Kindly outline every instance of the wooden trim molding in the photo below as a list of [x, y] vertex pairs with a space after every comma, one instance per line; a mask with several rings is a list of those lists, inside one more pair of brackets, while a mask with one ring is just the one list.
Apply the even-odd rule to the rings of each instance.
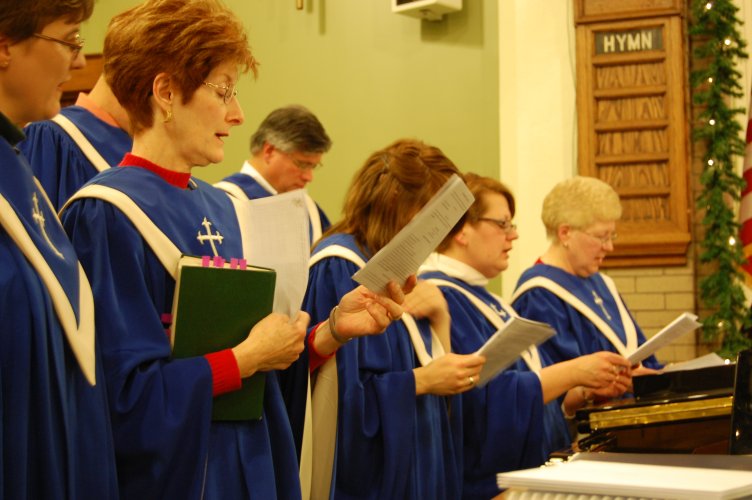
[[613, 20], [622, 20], [672, 15], [685, 15], [685, 4], [683, 0], [574, 0], [575, 6], [575, 20], [576, 24], [608, 21]]
[[61, 98], [61, 105], [65, 106], [74, 104], [80, 92], [87, 92], [91, 90], [101, 74], [103, 69], [103, 58], [102, 54], [86, 54], [86, 67], [72, 71], [72, 78], [62, 86], [63, 90], [63, 94]]

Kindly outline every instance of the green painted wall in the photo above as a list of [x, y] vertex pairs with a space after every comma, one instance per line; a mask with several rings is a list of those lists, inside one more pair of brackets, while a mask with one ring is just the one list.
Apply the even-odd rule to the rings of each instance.
[[[345, 192], [353, 174], [371, 152], [401, 137], [416, 137], [439, 147], [462, 169], [496, 177], [499, 170], [498, 17], [496, 0], [465, 0], [463, 11], [446, 16], [439, 22], [428, 22], [391, 12], [390, 0], [305, 0], [305, 9], [297, 11], [293, 0], [227, 0], [227, 4], [246, 22], [253, 52], [261, 64], [258, 79], [247, 76], [240, 81], [239, 98], [245, 112], [245, 124], [234, 129], [227, 143], [225, 163], [194, 170], [198, 176], [213, 182], [238, 169], [247, 155], [248, 139], [265, 115], [276, 107], [292, 103], [304, 104], [318, 115], [334, 143], [309, 190], [334, 221], [338, 219]], [[88, 51], [100, 52], [107, 22], [115, 14], [139, 2], [128, 0], [100, 0], [84, 30]]]

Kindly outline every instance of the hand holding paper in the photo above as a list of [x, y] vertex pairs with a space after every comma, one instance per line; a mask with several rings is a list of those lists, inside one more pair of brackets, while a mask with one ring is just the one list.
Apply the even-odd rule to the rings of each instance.
[[454, 174], [444, 185], [398, 234], [369, 260], [365, 266], [352, 276], [355, 281], [376, 292], [383, 292], [388, 281], [393, 280], [401, 284], [411, 275], [416, 273], [419, 267], [444, 238], [473, 202], [474, 198], [460, 177]]
[[693, 331], [701, 325], [697, 320], [697, 316], [689, 313], [683, 313], [668, 325], [632, 353], [627, 358], [633, 366], [638, 364], [661, 348], [669, 344], [678, 338]]
[[448, 353], [435, 359], [427, 365], [414, 369], [416, 385], [416, 394], [452, 395], [462, 393], [474, 388], [478, 379], [478, 374], [485, 359], [475, 354], [466, 354]]
[[483, 386], [500, 372], [508, 367], [527, 349], [533, 345], [538, 345], [555, 334], [555, 330], [550, 325], [515, 316], [503, 325], [475, 354], [486, 356], [487, 360], [480, 374], [479, 387]]
[[374, 293], [363, 286], [359, 286], [342, 297], [338, 306], [337, 325], [337, 331], [347, 338], [369, 335], [383, 332], [392, 321], [401, 317], [403, 310], [400, 304], [404, 299], [404, 292], [394, 281], [387, 284], [387, 295], [381, 295]]

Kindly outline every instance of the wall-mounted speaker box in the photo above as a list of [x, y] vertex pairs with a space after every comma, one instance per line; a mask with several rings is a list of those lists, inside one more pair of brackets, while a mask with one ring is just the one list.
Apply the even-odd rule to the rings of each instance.
[[404, 14], [431, 21], [436, 21], [441, 20], [444, 14], [460, 11], [462, 8], [462, 0], [392, 0], [392, 12]]

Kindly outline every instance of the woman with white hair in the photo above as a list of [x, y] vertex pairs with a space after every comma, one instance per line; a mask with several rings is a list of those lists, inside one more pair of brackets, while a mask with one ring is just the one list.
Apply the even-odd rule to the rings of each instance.
[[[607, 254], [613, 251], [616, 238], [616, 222], [621, 216], [622, 210], [618, 195], [610, 185], [595, 178], [578, 176], [556, 185], [544, 200], [542, 218], [551, 244], [535, 265], [525, 271], [519, 279], [513, 300], [514, 307], [522, 316], [547, 322], [556, 328], [558, 334], [543, 346], [557, 362], [606, 349], [626, 355], [645, 341], [644, 335], [632, 317], [617, 291], [612, 280], [598, 271]], [[662, 367], [653, 356], [642, 364], [647, 367], [658, 368]]]
[[[513, 307], [521, 316], [551, 324], [558, 333], [539, 348], [551, 362], [555, 363], [604, 350], [616, 352], [625, 356], [647, 340], [627, 308], [611, 279], [598, 271], [607, 254], [613, 251], [616, 238], [616, 222], [621, 217], [622, 209], [618, 194], [610, 185], [596, 178], [578, 176], [558, 183], [544, 199], [542, 217], [551, 244], [538, 261], [521, 275], [513, 299]], [[652, 355], [639, 367], [632, 370], [632, 375], [644, 374], [662, 367]]]
[[[578, 176], [556, 184], [543, 201], [543, 222], [551, 244], [535, 265], [522, 273], [513, 297], [514, 308], [522, 316], [551, 324], [556, 330], [557, 335], [541, 347], [557, 362], [608, 349], [626, 356], [645, 341], [645, 337], [621, 298], [612, 280], [598, 271], [607, 254], [613, 251], [616, 238], [616, 221], [622, 216], [619, 196], [609, 184], [595, 178]], [[660, 368], [660, 363], [652, 356], [643, 362], [643, 367]]]

